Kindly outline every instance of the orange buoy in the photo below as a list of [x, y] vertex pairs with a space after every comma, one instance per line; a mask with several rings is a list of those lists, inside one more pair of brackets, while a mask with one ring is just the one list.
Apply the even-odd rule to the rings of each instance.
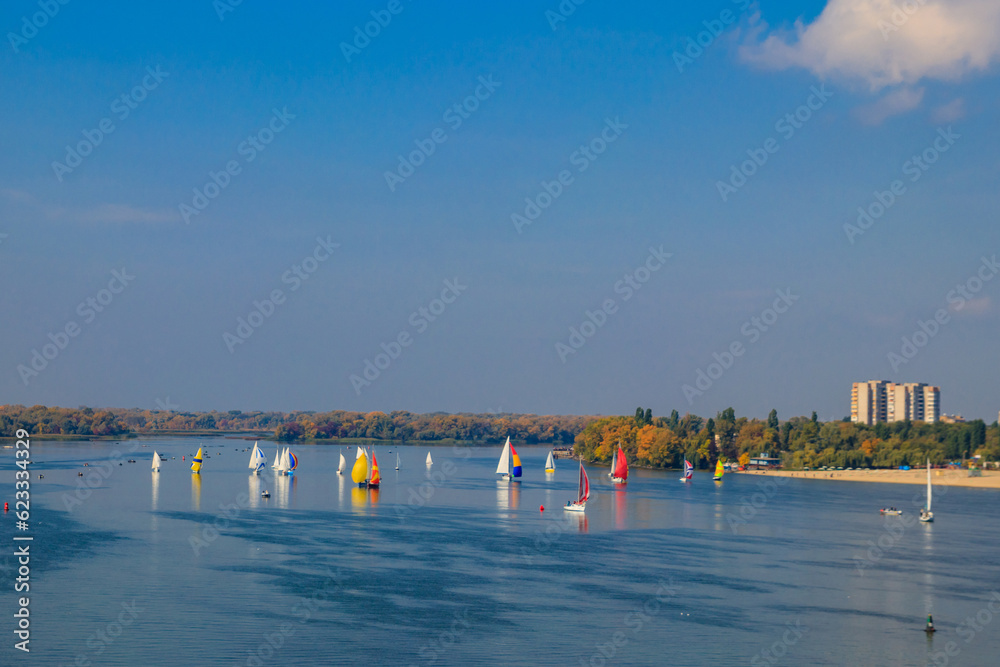
[[544, 512], [544, 507], [542, 504], [540, 507], [540, 512]]

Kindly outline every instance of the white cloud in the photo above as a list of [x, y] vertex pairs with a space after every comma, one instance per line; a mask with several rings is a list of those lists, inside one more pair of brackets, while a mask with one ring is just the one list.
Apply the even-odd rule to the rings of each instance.
[[830, 0], [823, 11], [810, 25], [797, 20], [792, 30], [773, 31], [760, 41], [762, 29], [740, 51], [745, 60], [762, 66], [780, 69], [796, 67], [804, 68], [821, 77], [864, 82], [873, 92], [889, 86], [903, 84], [912, 85], [924, 79], [955, 80], [970, 72], [987, 69], [1000, 55], [1000, 3], [996, 0]]
[[904, 87], [890, 92], [872, 104], [860, 107], [855, 110], [855, 115], [864, 123], [868, 125], [877, 125], [883, 122], [887, 118], [907, 112], [917, 107], [923, 99], [924, 93], [924, 88], [914, 89]]
[[960, 311], [954, 304], [949, 308], [958, 315], [967, 316], [979, 316], [987, 314], [992, 311], [992, 302], [989, 296], [982, 297], [965, 300]]
[[0, 193], [4, 198], [17, 203], [34, 203], [34, 198], [28, 193], [20, 190], [4, 188], [5, 189], [0, 189]]
[[67, 216], [79, 222], [100, 223], [147, 223], [170, 222], [179, 220], [179, 214], [174, 209], [143, 209], [124, 204], [103, 204], [96, 207], [66, 214]]
[[61, 206], [40, 202], [31, 193], [14, 189], [0, 188], [0, 197], [13, 202], [25, 204], [49, 220], [59, 222], [84, 223], [107, 223], [111, 224], [136, 223], [154, 223], [175, 222], [180, 220], [180, 215], [175, 209], [153, 208], [145, 208], [119, 203], [105, 203], [92, 206]]
[[931, 117], [933, 122], [937, 124], [945, 124], [952, 123], [959, 120], [965, 116], [965, 106], [963, 98], [958, 98], [947, 104], [939, 107], [934, 110]]

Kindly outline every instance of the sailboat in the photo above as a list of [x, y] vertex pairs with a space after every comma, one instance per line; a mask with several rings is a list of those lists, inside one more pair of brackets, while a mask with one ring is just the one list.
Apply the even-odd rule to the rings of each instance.
[[288, 466], [287, 475], [293, 475], [296, 468], [298, 464], [298, 457], [286, 449], [286, 456], [288, 459]]
[[500, 474], [502, 478], [511, 481], [515, 478], [521, 477], [522, 469], [520, 459], [516, 451], [511, 444], [508, 436], [500, 457], [496, 471], [496, 474]]
[[271, 467], [273, 468], [271, 469], [276, 469], [279, 467], [281, 455], [280, 457], [280, 449], [279, 447], [276, 451], [275, 457]]
[[550, 450], [547, 457], [545, 465], [545, 473], [550, 474], [555, 472], [555, 468], [554, 457], [553, 452]]
[[[611, 468], [608, 473], [607, 473], [609, 477], [613, 477], [615, 469], [617, 465], [617, 450], [613, 451], [613, 456], [611, 464]], [[620, 442], [619, 445], [620, 448]]]
[[400, 468], [400, 460], [398, 452], [397, 453], [397, 458], [395, 470], [396, 468], [397, 472]]
[[192, 459], [191, 470], [194, 473], [200, 473], [202, 465], [202, 449], [200, 446], [198, 451], [194, 458]]
[[346, 466], [346, 460], [342, 450], [340, 456], [339, 465], [337, 471], [338, 474], [342, 474], [344, 469]]
[[619, 444], [616, 454], [615, 461], [615, 466], [612, 471], [612, 483], [627, 483], [628, 473], [628, 469], [627, 458]]
[[267, 462], [266, 458], [262, 450], [258, 447], [257, 443], [255, 443], [248, 466], [251, 471], [255, 474], [259, 474], [265, 467]]
[[372, 450], [372, 456], [371, 475], [367, 483], [367, 487], [377, 489], [380, 485], [380, 474], [376, 456]]
[[279, 453], [279, 459], [277, 469], [278, 475], [287, 475], [290, 468], [290, 462], [288, 456], [288, 452], [287, 447]]
[[160, 472], [160, 458], [157, 452], [155, 450], [153, 454], [152, 465], [152, 472]]
[[721, 457], [717, 462], [716, 468], [715, 470], [714, 481], [721, 481], [723, 477], [725, 471], [723, 463]]
[[358, 446], [356, 449], [356, 460], [360, 458], [363, 455], [364, 451], [362, 447]]
[[590, 488], [589, 479], [583, 465], [581, 457], [580, 464], [577, 498], [575, 502], [568, 502], [564, 508], [565, 511], [585, 512], [585, 506], [590, 494]]
[[689, 482], [693, 480], [693, 476], [694, 468], [690, 462], [685, 459], [684, 464], [685, 462], [684, 474], [680, 480], [682, 482]]
[[920, 522], [933, 522], [934, 518], [931, 508], [932, 493], [931, 474], [930, 463], [928, 458], [927, 465], [927, 497], [926, 508], [921, 510], [919, 518]]
[[431, 454], [429, 451], [426, 458], [426, 465], [430, 467], [433, 463], [432, 459]]
[[359, 447], [360, 454], [357, 456], [351, 474], [352, 479], [360, 488], [364, 488], [367, 483], [368, 474], [369, 470], [367, 457]]

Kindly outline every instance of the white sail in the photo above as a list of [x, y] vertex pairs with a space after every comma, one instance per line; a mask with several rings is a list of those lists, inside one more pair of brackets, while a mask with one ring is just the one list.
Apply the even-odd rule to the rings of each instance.
[[266, 458], [263, 452], [256, 442], [253, 448], [248, 467], [255, 472], [257, 472], [265, 467], [267, 462]]
[[430, 466], [433, 462], [432, 459], [431, 454], [429, 451], [426, 458], [426, 465]]
[[555, 468], [553, 453], [552, 451], [549, 451], [545, 466], [545, 470], [554, 470]]
[[276, 451], [275, 457], [271, 467], [276, 470], [279, 466], [280, 460], [280, 449], [279, 447]]
[[496, 474], [509, 475], [511, 471], [510, 466], [510, 441], [508, 436], [505, 444], [499, 459]]
[[362, 457], [363, 451], [362, 447], [358, 446], [356, 449], [356, 460]]
[[617, 449], [614, 449], [613, 456], [611, 464], [611, 469], [607, 475], [613, 477], [616, 466], [617, 460]]
[[927, 511], [930, 512], [931, 510], [932, 490], [931, 477], [931, 473], [930, 464], [928, 458], [927, 469]]
[[343, 470], [346, 465], [346, 460], [344, 455], [341, 450], [339, 465], [337, 470], [338, 474], [342, 474]]
[[152, 472], [159, 472], [160, 468], [160, 457], [155, 450], [153, 454], [152, 465]]
[[282, 474], [286, 474], [290, 468], [290, 464], [288, 456], [288, 450], [286, 447], [279, 455], [278, 472]]

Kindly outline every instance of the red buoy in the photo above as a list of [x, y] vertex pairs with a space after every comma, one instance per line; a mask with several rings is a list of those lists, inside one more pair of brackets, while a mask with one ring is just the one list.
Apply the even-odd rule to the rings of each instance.
[[544, 512], [544, 507], [542, 504], [540, 507], [540, 512]]
[[5, 502], [4, 505], [4, 511], [7, 512], [9, 511], [9, 506], [8, 502]]

